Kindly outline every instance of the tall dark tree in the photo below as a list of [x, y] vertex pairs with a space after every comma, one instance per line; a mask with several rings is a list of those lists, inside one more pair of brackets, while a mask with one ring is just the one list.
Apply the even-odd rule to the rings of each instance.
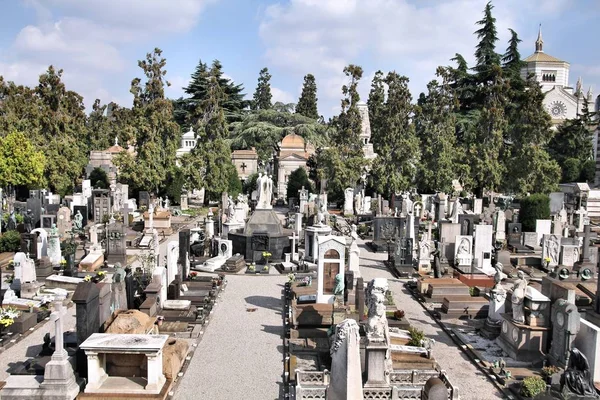
[[221, 74], [219, 63], [214, 62], [209, 72], [210, 77], [207, 94], [207, 98], [200, 103], [192, 117], [197, 121], [194, 129], [197, 141], [195, 148], [181, 159], [188, 187], [199, 189], [203, 187], [207, 189], [209, 199], [218, 199], [221, 193], [228, 190], [232, 175], [231, 164], [231, 149], [227, 140], [228, 130], [223, 108], [221, 104], [227, 98], [218, 78]]
[[120, 168], [120, 178], [130, 184], [134, 190], [146, 190], [158, 192], [162, 188], [175, 167], [176, 151], [180, 143], [181, 134], [180, 129], [173, 117], [172, 102], [165, 98], [164, 87], [169, 84], [165, 81], [166, 69], [166, 59], [162, 57], [162, 51], [156, 47], [152, 53], [148, 53], [145, 60], [139, 60], [138, 65], [142, 70], [146, 78], [144, 82], [139, 77], [132, 80], [130, 92], [135, 96], [129, 122], [134, 132], [135, 155], [125, 151], [116, 156], [115, 161]]
[[382, 127], [383, 112], [385, 101], [384, 73], [379, 69], [375, 74], [371, 84], [371, 88], [367, 102], [369, 113], [369, 118], [371, 126], [371, 131], [372, 133], [371, 140], [375, 145], [379, 140], [379, 136], [381, 135]]
[[268, 68], [264, 67], [260, 72], [258, 80], [258, 84], [256, 88], [251, 106], [252, 110], [261, 110], [270, 109], [272, 106], [272, 97], [270, 83], [271, 75], [268, 71]]
[[[191, 116], [202, 101], [206, 100], [208, 96], [208, 89], [210, 78], [210, 71], [206, 64], [200, 60], [192, 76], [189, 85], [183, 88], [185, 93], [190, 97], [178, 99], [174, 101], [174, 111], [176, 121], [183, 127], [193, 126], [197, 121], [190, 120]], [[245, 100], [244, 88], [242, 84], [237, 84], [230, 79], [223, 76], [222, 66], [219, 60], [215, 60], [212, 64], [218, 66], [219, 75], [217, 79], [225, 95], [222, 104], [227, 122], [229, 123], [240, 120], [242, 111], [249, 106], [249, 101]]]
[[312, 74], [308, 74], [304, 77], [304, 81], [302, 90], [301, 95], [295, 109], [296, 113], [315, 120], [319, 118], [318, 110], [317, 105], [317, 88], [315, 78]]
[[343, 190], [347, 187], [354, 187], [363, 173], [367, 163], [364, 157], [363, 146], [360, 136], [362, 129], [362, 119], [357, 105], [360, 99], [357, 89], [358, 83], [362, 76], [363, 71], [361, 67], [352, 64], [344, 68], [344, 73], [350, 80], [348, 85], [342, 85], [342, 92], [344, 96], [341, 102], [341, 114], [333, 119], [332, 123], [333, 129], [330, 136], [331, 142], [336, 144], [319, 153], [319, 159], [315, 161], [319, 168], [318, 175], [320, 180], [327, 178], [327, 191], [332, 194], [332, 198], [340, 198], [343, 194]]
[[88, 147], [92, 150], [104, 150], [113, 145], [115, 138], [119, 131], [115, 128], [114, 119], [112, 115], [112, 109], [117, 106], [113, 103], [106, 105], [102, 105], [99, 99], [96, 99], [92, 106], [92, 110], [89, 115], [87, 120], [88, 136]]
[[382, 122], [378, 139], [374, 144], [374, 150], [379, 156], [375, 159], [371, 173], [373, 178], [371, 184], [376, 191], [390, 197], [397, 192], [409, 190], [413, 183], [416, 175], [416, 169], [419, 158], [419, 142], [415, 134], [414, 127], [411, 121], [413, 110], [411, 103], [412, 98], [408, 88], [408, 78], [400, 75], [395, 72], [389, 72], [384, 82], [388, 87], [387, 98], [382, 113]]
[[469, 172], [467, 164], [462, 162], [464, 156], [462, 147], [457, 146], [455, 130], [456, 122], [456, 116], [453, 110], [454, 99], [450, 86], [450, 75], [447, 69], [439, 67], [436, 74], [441, 78], [441, 82], [434, 80], [427, 85], [428, 91], [427, 95], [422, 95], [417, 105], [414, 119], [416, 132], [422, 153], [419, 165], [418, 184], [421, 192], [430, 193], [440, 191], [448, 193], [452, 191], [452, 180], [457, 178], [463, 181]]
[[520, 77], [520, 73], [524, 63], [521, 59], [520, 53], [518, 49], [518, 45], [522, 42], [519, 38], [517, 32], [509, 28], [511, 35], [508, 46], [505, 53], [502, 57], [503, 68], [505, 72], [505, 76], [511, 79], [515, 77]]
[[486, 4], [484, 11], [484, 17], [475, 24], [482, 26], [475, 33], [479, 40], [475, 52], [476, 64], [474, 68], [478, 82], [481, 84], [492, 84], [495, 80], [495, 66], [500, 65], [500, 55], [495, 51], [497, 39], [496, 20], [492, 14], [493, 7], [491, 1]]

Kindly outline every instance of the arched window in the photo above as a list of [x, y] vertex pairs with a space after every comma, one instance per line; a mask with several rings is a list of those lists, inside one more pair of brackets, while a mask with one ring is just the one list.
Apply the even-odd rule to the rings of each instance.
[[329, 249], [324, 255], [324, 258], [329, 259], [339, 259], [340, 257], [339, 252], [333, 249]]

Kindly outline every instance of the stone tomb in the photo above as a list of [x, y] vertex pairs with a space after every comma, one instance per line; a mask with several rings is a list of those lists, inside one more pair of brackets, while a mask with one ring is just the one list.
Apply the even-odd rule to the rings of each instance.
[[537, 232], [523, 232], [523, 245], [528, 248], [535, 251], [540, 250], [541, 250], [539, 236]]
[[127, 261], [126, 250], [126, 232], [124, 224], [116, 222], [107, 226], [106, 243], [106, 261], [110, 264], [122, 263], [120, 265], [125, 265]]
[[543, 235], [542, 244], [542, 261], [548, 259], [548, 267], [555, 267], [559, 264], [560, 260], [559, 258], [560, 254], [560, 250], [561, 238], [559, 235], [549, 235], [545, 234], [547, 235]]
[[491, 265], [492, 252], [493, 248], [493, 225], [482, 225], [480, 224], [475, 226], [474, 233], [474, 258], [476, 267], [487, 274], [492, 274], [496, 272]]
[[561, 255], [560, 260], [561, 260], [560, 264], [567, 267], [572, 267], [575, 263], [579, 261], [579, 246], [573, 245], [561, 245]]
[[455, 246], [455, 253], [454, 257], [455, 265], [464, 272], [471, 272], [471, 268], [473, 260], [472, 246], [473, 240], [473, 236], [457, 236]]
[[[163, 371], [163, 348], [169, 337], [168, 335], [118, 334], [105, 334], [95, 333], [79, 346], [86, 352], [88, 366], [88, 382], [84, 393], [110, 393], [147, 395], [161, 393], [166, 381]], [[126, 366], [122, 366], [118, 359], [124, 359], [128, 361]]]
[[344, 237], [328, 235], [319, 237], [318, 241], [319, 255], [317, 262], [318, 267], [317, 278], [317, 303], [334, 303], [334, 298], [335, 278], [340, 272], [345, 272], [345, 257], [346, 243]]
[[444, 222], [439, 222], [440, 237], [440, 242], [445, 243], [442, 247], [443, 250], [440, 256], [442, 262], [450, 262], [454, 261], [455, 249], [456, 237], [460, 236], [461, 230], [461, 225], [452, 223]]

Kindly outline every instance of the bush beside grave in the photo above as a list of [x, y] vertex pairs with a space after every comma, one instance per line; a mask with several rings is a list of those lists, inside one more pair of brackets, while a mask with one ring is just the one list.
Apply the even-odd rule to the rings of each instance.
[[534, 194], [520, 200], [520, 206], [519, 219], [522, 224], [522, 231], [527, 232], [535, 232], [536, 224], [537, 219], [550, 219], [550, 200], [548, 196], [543, 194]]
[[541, 377], [537, 376], [532, 376], [524, 379], [522, 383], [520, 394], [526, 397], [532, 398], [545, 391], [546, 389], [546, 383]]
[[21, 238], [19, 232], [15, 231], [7, 231], [0, 236], [0, 252], [15, 252], [19, 251], [21, 242]]

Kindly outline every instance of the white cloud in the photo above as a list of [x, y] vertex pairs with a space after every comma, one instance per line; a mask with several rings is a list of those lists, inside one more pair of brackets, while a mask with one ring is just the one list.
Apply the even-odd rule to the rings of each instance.
[[[374, 66], [379, 66], [385, 72], [392, 70], [409, 77], [413, 98], [417, 98], [420, 92], [425, 90], [427, 82], [434, 78], [436, 66], [452, 64], [450, 60], [457, 53], [461, 53], [472, 66], [474, 59], [473, 54], [477, 39], [473, 33], [477, 28], [475, 22], [481, 19], [486, 0], [447, 0], [443, 2], [431, 1], [387, 0], [292, 0], [272, 5], [265, 10], [259, 29], [259, 33], [265, 46], [265, 56], [269, 65], [298, 77], [310, 72], [315, 75], [319, 89], [320, 107], [324, 112], [336, 107], [341, 97], [341, 87], [347, 80], [342, 71], [345, 66], [352, 63], [367, 67], [358, 89], [364, 101], [369, 91]], [[568, 5], [566, 0], [553, 0], [540, 9], [531, 4], [517, 0], [508, 0], [497, 5], [493, 11], [499, 38], [497, 52], [504, 52], [509, 36], [508, 27], [518, 29], [520, 23], [531, 24], [531, 20], [524, 21], [526, 12], [536, 11], [538, 16], [559, 11]], [[526, 54], [528, 46], [526, 42], [521, 51]]]
[[[209, 4], [219, 0], [107, 0], [100, 2], [73, 0], [26, 0], [25, 4], [35, 11], [38, 21], [21, 29], [10, 48], [0, 54], [0, 73], [7, 79], [22, 84], [34, 84], [40, 74], [50, 65], [65, 69], [64, 79], [68, 88], [76, 91], [83, 95], [88, 108], [97, 97], [106, 102], [119, 100], [131, 103], [123, 95], [120, 99], [116, 93], [126, 93], [132, 76], [126, 74], [128, 68], [135, 68], [135, 61], [144, 55], [125, 53], [124, 48], [161, 35], [184, 32], [192, 28], [198, 21], [202, 10]], [[171, 77], [175, 86], [166, 90], [170, 94], [181, 93], [183, 78]]]
[[273, 103], [277, 102], [281, 102], [285, 104], [293, 103], [297, 103], [297, 99], [291, 94], [290, 93], [273, 86], [271, 87], [272, 101]]

